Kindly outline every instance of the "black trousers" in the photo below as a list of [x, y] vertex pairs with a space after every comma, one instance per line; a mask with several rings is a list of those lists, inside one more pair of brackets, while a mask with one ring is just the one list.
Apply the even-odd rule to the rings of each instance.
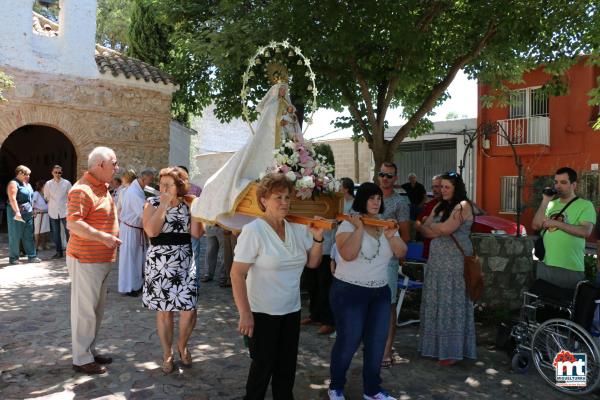
[[265, 398], [266, 391], [271, 380], [273, 400], [293, 400], [293, 389], [295, 378], [300, 326], [300, 311], [284, 315], [272, 315], [261, 313], [253, 313], [254, 319], [254, 332], [249, 341], [249, 348], [252, 361], [247, 379], [245, 400], [261, 400]]
[[330, 255], [323, 255], [321, 263], [317, 269], [312, 270], [307, 268], [305, 271], [311, 280], [312, 285], [308, 287], [309, 299], [309, 308], [311, 320], [327, 325], [334, 326], [334, 320], [329, 301], [329, 294], [332, 282], [332, 276], [330, 268]]

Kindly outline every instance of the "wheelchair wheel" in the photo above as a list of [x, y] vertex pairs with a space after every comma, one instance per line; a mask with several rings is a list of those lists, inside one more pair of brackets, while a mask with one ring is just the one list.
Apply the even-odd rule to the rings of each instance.
[[523, 374], [527, 373], [531, 364], [532, 359], [530, 354], [526, 352], [518, 352], [513, 356], [511, 364], [514, 371]]
[[[559, 391], [570, 394], [585, 394], [590, 393], [597, 388], [600, 381], [600, 352], [598, 346], [586, 330], [579, 325], [567, 319], [551, 319], [540, 325], [533, 335], [531, 346], [531, 357], [536, 368], [545, 381]], [[557, 386], [555, 365], [553, 365], [555, 356], [563, 350], [572, 353], [582, 353], [586, 355], [587, 364], [586, 373], [586, 386]]]

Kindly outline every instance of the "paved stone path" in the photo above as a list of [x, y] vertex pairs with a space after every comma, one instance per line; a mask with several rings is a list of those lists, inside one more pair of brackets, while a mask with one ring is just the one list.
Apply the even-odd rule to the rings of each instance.
[[[8, 266], [6, 243], [0, 243], [0, 399], [44, 398], [49, 399], [238, 399], [242, 397], [250, 359], [240, 337], [236, 332], [237, 315], [229, 289], [219, 288], [215, 282], [203, 284], [198, 313], [198, 324], [189, 343], [194, 362], [192, 369], [177, 368], [173, 374], [164, 377], [159, 368], [161, 350], [155, 330], [155, 314], [142, 307], [140, 298], [125, 297], [116, 292], [117, 271], [111, 272], [107, 307], [99, 339], [99, 349], [115, 357], [106, 374], [91, 377], [75, 373], [72, 368], [69, 316], [69, 280], [64, 260]], [[383, 386], [400, 399], [461, 399], [466, 397], [478, 399], [559, 399], [564, 397], [548, 386], [533, 371], [528, 375], [513, 374], [509, 368], [509, 359], [505, 354], [488, 350], [484, 344], [490, 341], [490, 337], [480, 337], [479, 360], [465, 362], [453, 367], [439, 367], [431, 360], [419, 357], [416, 351], [417, 328], [411, 327], [399, 330], [395, 345], [402, 359], [402, 363], [382, 372]], [[295, 392], [297, 399], [326, 399], [329, 353], [334, 340], [316, 334], [316, 326], [302, 327]], [[362, 399], [360, 351], [349, 372], [346, 393], [347, 399]], [[48, 259], [54, 252], [41, 252], [42, 259]]]

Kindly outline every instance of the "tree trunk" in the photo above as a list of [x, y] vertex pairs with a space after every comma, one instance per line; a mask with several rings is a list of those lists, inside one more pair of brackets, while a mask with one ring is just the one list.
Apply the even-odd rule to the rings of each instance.
[[374, 172], [373, 181], [377, 183], [377, 175], [383, 162], [394, 162], [394, 153], [392, 149], [391, 142], [385, 140], [380, 144], [374, 143], [370, 146], [373, 154], [374, 160]]

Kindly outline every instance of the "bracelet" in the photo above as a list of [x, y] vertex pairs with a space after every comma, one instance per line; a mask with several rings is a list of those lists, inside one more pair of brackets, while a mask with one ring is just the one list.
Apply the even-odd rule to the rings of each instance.
[[313, 239], [313, 241], [316, 243], [323, 243], [324, 241], [324, 236], [321, 240], [317, 240], [314, 236]]

